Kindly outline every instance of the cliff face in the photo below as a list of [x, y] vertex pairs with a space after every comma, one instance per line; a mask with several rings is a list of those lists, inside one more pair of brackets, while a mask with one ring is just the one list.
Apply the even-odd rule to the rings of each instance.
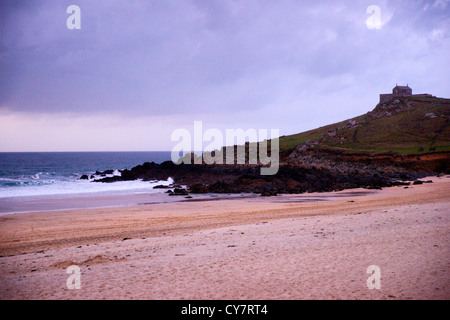
[[309, 144], [303, 144], [297, 146], [290, 154], [285, 162], [295, 166], [307, 167], [326, 168], [332, 171], [348, 171], [357, 168], [375, 171], [380, 170], [394, 172], [414, 172], [431, 175], [441, 173], [450, 173], [450, 152], [436, 152], [430, 153], [412, 154], [382, 153], [375, 154], [363, 153], [348, 153], [344, 151], [324, 148]]

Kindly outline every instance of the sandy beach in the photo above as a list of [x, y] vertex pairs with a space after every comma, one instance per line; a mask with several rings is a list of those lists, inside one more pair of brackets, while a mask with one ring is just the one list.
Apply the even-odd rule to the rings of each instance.
[[[450, 177], [432, 177], [433, 183], [386, 188], [382, 190], [355, 189], [325, 194], [290, 195], [266, 198], [258, 197], [212, 201], [192, 201], [155, 204], [126, 207], [14, 214], [0, 217], [0, 299], [450, 299], [450, 223], [449, 210]], [[71, 265], [79, 265], [81, 272], [81, 288], [69, 290], [66, 283], [69, 276], [65, 269]], [[381, 273], [381, 289], [368, 289], [366, 269], [372, 265], [379, 266]]]

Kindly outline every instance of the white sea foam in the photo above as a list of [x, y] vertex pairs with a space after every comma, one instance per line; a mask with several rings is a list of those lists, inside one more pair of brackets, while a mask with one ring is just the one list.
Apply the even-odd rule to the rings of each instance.
[[120, 181], [112, 183], [106, 183], [94, 182], [87, 180], [68, 180], [64, 181], [47, 179], [45, 181], [35, 180], [31, 183], [28, 181], [17, 181], [19, 185], [0, 189], [0, 198], [31, 196], [44, 196], [67, 195], [81, 195], [86, 194], [88, 195], [106, 193], [107, 194], [126, 194], [149, 193], [154, 193], [161, 192], [161, 190], [153, 189], [154, 186], [159, 185], [169, 185], [173, 183], [173, 179], [170, 178], [166, 181], [153, 181], [151, 182], [139, 180], [131, 181]]

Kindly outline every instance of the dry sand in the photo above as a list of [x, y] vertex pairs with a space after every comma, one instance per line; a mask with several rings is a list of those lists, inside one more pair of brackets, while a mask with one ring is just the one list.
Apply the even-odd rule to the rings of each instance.
[[[0, 299], [450, 299], [449, 202], [450, 178], [433, 178], [434, 183], [411, 186], [407, 189], [395, 187], [369, 193], [362, 189], [326, 194], [312, 194], [304, 196], [285, 195], [274, 198], [256, 198], [202, 202], [185, 202], [131, 207], [19, 214], [0, 217]], [[81, 268], [81, 290], [68, 290], [66, 283], [67, 277], [66, 268], [74, 264]], [[366, 269], [371, 265], [378, 265], [381, 271], [381, 289], [368, 290]], [[329, 196], [330, 201], [310, 202], [298, 202], [304, 198], [323, 199]]]

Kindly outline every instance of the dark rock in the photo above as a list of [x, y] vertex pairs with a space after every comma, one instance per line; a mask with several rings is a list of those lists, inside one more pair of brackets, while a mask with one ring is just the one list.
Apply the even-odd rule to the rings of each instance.
[[197, 184], [190, 185], [189, 188], [189, 192], [196, 194], [208, 193], [209, 192], [209, 188], [206, 186], [200, 183], [195, 183]]
[[175, 196], [188, 195], [188, 193], [186, 189], [183, 189], [175, 188], [173, 192], [168, 194], [171, 196]]
[[276, 196], [277, 196], [277, 193], [273, 191], [265, 191], [261, 193], [261, 196], [265, 197]]
[[423, 184], [423, 181], [417, 180], [418, 181], [414, 181], [413, 184], [414, 185], [418, 185]]
[[80, 178], [80, 180], [87, 180], [90, 178], [86, 175], [82, 175]]
[[161, 185], [157, 185], [152, 188], [154, 189], [169, 189], [173, 187], [169, 186]]
[[175, 194], [187, 195], [188, 193], [186, 189], [175, 188], [174, 191]]

